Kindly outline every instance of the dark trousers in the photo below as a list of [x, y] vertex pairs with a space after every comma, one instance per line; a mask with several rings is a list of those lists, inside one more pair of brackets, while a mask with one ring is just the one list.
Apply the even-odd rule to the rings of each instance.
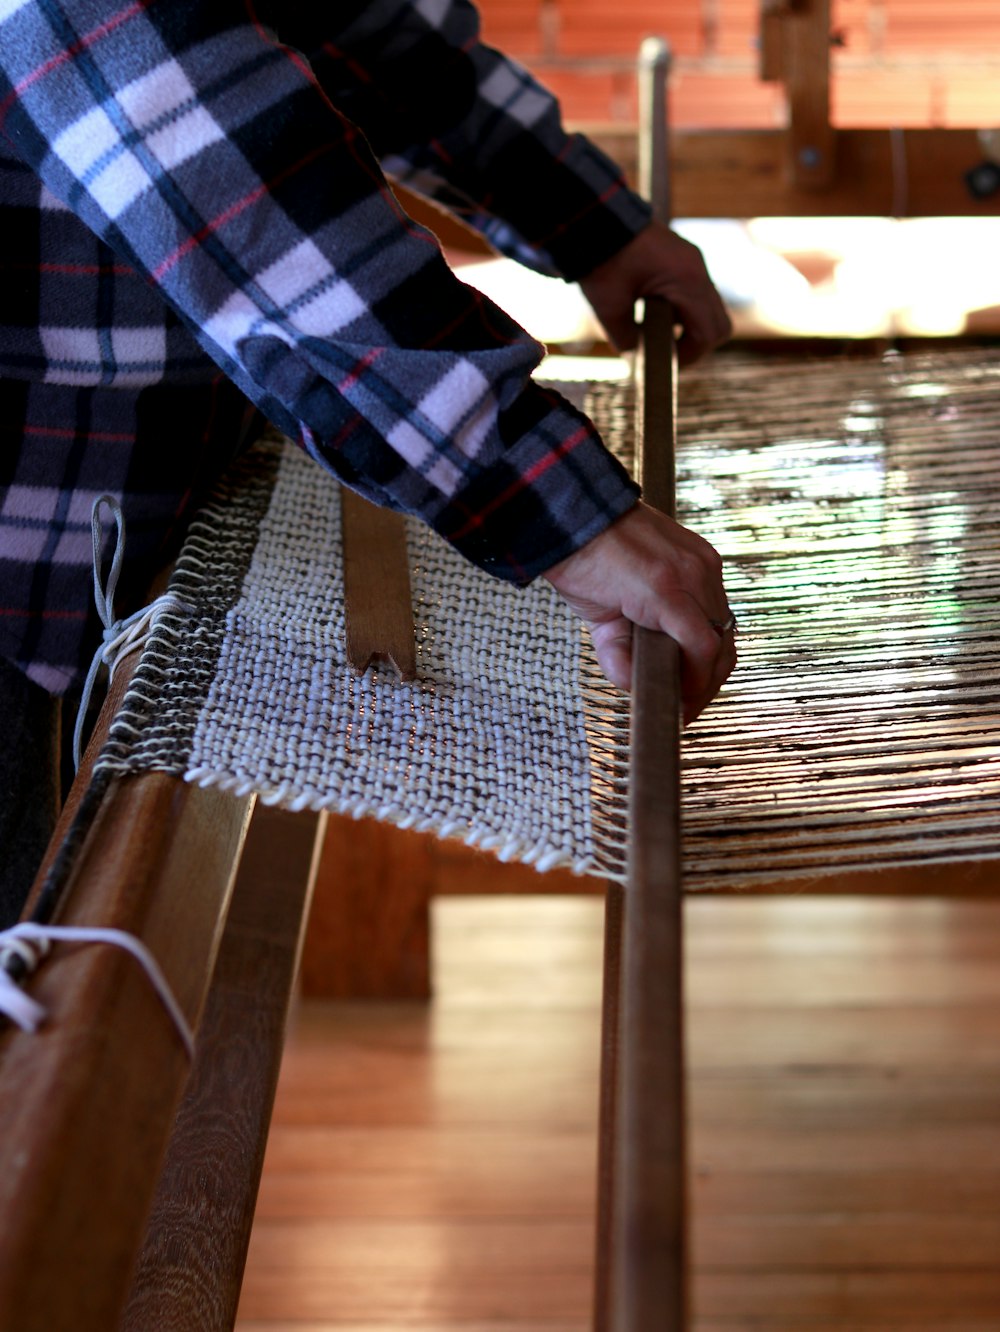
[[0, 929], [16, 923], [52, 833], [61, 804], [60, 756], [60, 702], [24, 676], [20, 671], [0, 658]]

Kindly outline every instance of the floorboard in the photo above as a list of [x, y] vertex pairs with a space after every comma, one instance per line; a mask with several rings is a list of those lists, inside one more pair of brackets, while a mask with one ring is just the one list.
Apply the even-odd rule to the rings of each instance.
[[[998, 1332], [1000, 1315], [1000, 902], [792, 898], [689, 900], [687, 938], [695, 1332]], [[282, 1072], [237, 1332], [577, 1332], [587, 1327], [591, 1282], [601, 907], [593, 898], [451, 898], [434, 904], [436, 996], [430, 1005], [303, 1002], [297, 1012]]]

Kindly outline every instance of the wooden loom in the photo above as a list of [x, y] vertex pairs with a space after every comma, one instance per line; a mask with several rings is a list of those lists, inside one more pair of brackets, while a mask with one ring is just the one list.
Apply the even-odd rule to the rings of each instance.
[[[319, 819], [258, 809], [250, 826], [251, 802], [155, 774], [117, 779], [95, 790], [86, 764], [48, 859], [73, 863], [60, 923], [98, 922], [134, 933], [151, 946], [198, 1037], [191, 1069], [174, 1030], [132, 959], [101, 947], [66, 948], [40, 971], [31, 991], [48, 1007], [51, 1022], [35, 1036], [7, 1030], [0, 1041], [0, 1133], [3, 1143], [4, 1232], [0, 1245], [0, 1326], [22, 1329], [222, 1329], [233, 1325], [289, 1001], [308, 908]], [[618, 1332], [685, 1327], [684, 1087], [680, 983], [682, 955], [676, 649], [669, 639], [637, 634], [634, 692], [632, 856], [628, 887], [608, 890], [597, 1278], [594, 1326]], [[674, 376], [644, 373], [639, 434], [645, 495], [664, 509], [672, 508], [672, 467], [652, 444], [673, 434]], [[645, 356], [660, 371], [672, 361], [670, 311], [653, 306], [647, 313]], [[104, 713], [112, 716], [125, 684], [121, 677]], [[44, 867], [34, 900], [46, 891]]]
[[[52, 1020], [38, 1035], [4, 1033], [0, 1087], [7, 1217], [0, 1253], [0, 1325], [116, 1327], [118, 1305], [128, 1298], [125, 1327], [227, 1327], [232, 1322], [302, 922], [316, 825], [312, 817], [258, 810], [233, 890], [249, 802], [155, 774], [118, 779], [96, 793], [96, 814], [80, 851], [60, 922], [117, 924], [150, 942], [198, 1032], [198, 1055], [186, 1093], [187, 1065], [176, 1033], [132, 960], [105, 948], [60, 949], [30, 988], [49, 1008]], [[637, 664], [634, 762], [647, 765], [637, 779], [632, 879], [626, 889], [610, 888], [608, 910], [597, 1328], [683, 1327], [683, 1090], [679, 988], [681, 943], [676, 799], [652, 799], [674, 781], [676, 711], [663, 684], [673, 668], [671, 643], [644, 635]], [[965, 410], [954, 387], [936, 400], [907, 393], [928, 388], [927, 373], [894, 371], [912, 416], [927, 425], [917, 444], [939, 477], [941, 432], [951, 430], [960, 465], [978, 479], [963, 505], [977, 525], [975, 559], [981, 561], [1000, 483], [995, 407], [985, 429], [977, 414], [1000, 387], [997, 358]], [[268, 833], [262, 818], [279, 824], [275, 865], [254, 868], [254, 840]], [[165, 1146], [169, 1156], [134, 1283], [129, 1278]], [[655, 439], [672, 407], [670, 391], [644, 402], [648, 438]], [[988, 624], [974, 613], [958, 646], [974, 656]], [[942, 883], [922, 873], [909, 879], [909, 892], [940, 891]], [[995, 780], [981, 808], [995, 843]], [[648, 351], [657, 358], [656, 337], [670, 338], [669, 320], [647, 330]], [[768, 390], [758, 387], [746, 428], [757, 436], [756, 403]], [[749, 367], [738, 368], [736, 391], [745, 396]], [[801, 368], [790, 376], [801, 413]], [[928, 719], [923, 716], [914, 743], [926, 745]], [[775, 487], [788, 484], [779, 453]], [[93, 804], [96, 788], [83, 782], [83, 800]], [[988, 568], [978, 604], [990, 595]], [[101, 1199], [100, 1225], [94, 1224], [94, 1198]], [[917, 515], [933, 492], [920, 490]], [[948, 528], [938, 544], [947, 562]], [[885, 891], [869, 874], [866, 890]], [[721, 367], [703, 383], [725, 380]], [[898, 650], [901, 635], [884, 640]], [[939, 418], [942, 405], [957, 419]]]
[[[178, 1035], [134, 960], [109, 946], [64, 946], [31, 983], [31, 993], [49, 1012], [45, 1026], [32, 1035], [8, 1027], [0, 1039], [0, 1130], [5, 1224], [0, 1244], [0, 1325], [25, 1329], [219, 1329], [233, 1326], [290, 1001], [308, 909], [321, 816], [258, 809], [251, 824], [252, 801], [193, 786], [161, 773], [94, 780], [92, 766], [127, 685], [128, 670], [117, 676], [25, 913], [62, 925], [97, 925], [129, 932], [151, 949], [197, 1038], [190, 1068]], [[661, 1310], [681, 1299], [681, 1115], [663, 1116], [663, 1102], [680, 1104], [678, 969], [662, 966], [665, 947], [679, 951], [678, 829], [647, 794], [676, 779], [676, 693], [661, 688], [665, 673], [676, 677], [677, 651], [670, 639], [641, 634], [636, 659], [637, 760], [648, 774], [637, 782], [633, 908], [624, 913], [620, 888], [610, 897], [603, 1148], [599, 1327], [641, 1328], [643, 1315], [607, 1305], [611, 1291], [628, 1292], [628, 1302]], [[652, 1206], [659, 1215], [667, 1197], [674, 1261], [664, 1265], [659, 1218], [633, 1242], [631, 1212]], [[672, 409], [670, 376], [645, 404], [651, 423]], [[645, 473], [648, 494], [671, 481], [653, 456]], [[654, 336], [673, 343], [668, 310], [653, 315]], [[611, 1180], [621, 1179], [626, 1209], [611, 1208]], [[674, 888], [662, 903], [647, 892], [667, 876]], [[607, 1254], [620, 1250], [626, 1265], [621, 1277]], [[674, 1018], [664, 1042], [665, 1004]], [[359, 653], [375, 650], [362, 635]]]

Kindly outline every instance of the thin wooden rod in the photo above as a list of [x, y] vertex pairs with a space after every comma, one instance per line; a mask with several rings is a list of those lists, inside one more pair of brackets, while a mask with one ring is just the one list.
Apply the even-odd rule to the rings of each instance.
[[637, 358], [637, 397], [636, 466], [645, 502], [672, 517], [675, 510], [675, 451], [677, 400], [676, 393], [677, 375], [673, 309], [667, 301], [655, 298], [646, 301], [642, 329], [642, 339]]
[[686, 1327], [685, 1148], [683, 1017], [681, 998], [682, 939], [677, 767], [675, 756], [679, 725], [676, 703], [677, 647], [670, 639], [640, 632], [635, 647], [634, 722], [632, 740], [631, 838], [622, 946], [622, 990], [618, 1055], [613, 1306], [613, 1332], [679, 1332]]
[[[605, 951], [596, 1279], [594, 1332], [685, 1332], [687, 1319], [685, 1091], [682, 971], [683, 950], [680, 809], [680, 695], [678, 646], [669, 636], [634, 630], [628, 863], [624, 894], [608, 897]], [[646, 502], [671, 515], [675, 512], [676, 364], [673, 310], [664, 300], [646, 300], [637, 370], [637, 472]], [[658, 219], [670, 220], [666, 92], [670, 51], [661, 39], [644, 41], [640, 54], [639, 182]]]
[[22, 919], [40, 923], [50, 923], [59, 909], [62, 894], [72, 874], [75, 860], [82, 848], [90, 822], [97, 814], [108, 782], [104, 777], [94, 780], [94, 765], [107, 739], [112, 721], [124, 699], [138, 661], [138, 653], [124, 657], [108, 686], [106, 698], [83, 752], [80, 763], [22, 913]]
[[[680, 731], [679, 651], [669, 636], [636, 629], [634, 641], [630, 775], [629, 845], [621, 951], [621, 991], [616, 1076], [614, 1219], [612, 1242], [612, 1332], [681, 1332], [687, 1325], [685, 1096], [682, 979], [683, 955], [679, 753]], [[641, 355], [638, 434], [639, 472], [646, 500], [670, 513], [673, 509], [676, 358], [672, 311], [664, 302], [647, 302]]]

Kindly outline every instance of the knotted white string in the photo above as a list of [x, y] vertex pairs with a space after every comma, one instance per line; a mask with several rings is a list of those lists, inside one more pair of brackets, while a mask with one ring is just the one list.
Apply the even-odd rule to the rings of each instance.
[[9, 965], [16, 958], [31, 975], [50, 951], [53, 942], [64, 941], [88, 944], [101, 943], [125, 949], [138, 961], [172, 1020], [190, 1058], [194, 1052], [193, 1033], [154, 956], [142, 942], [130, 934], [116, 929], [41, 925], [31, 922], [23, 922], [0, 932], [0, 1013], [26, 1032], [36, 1032], [48, 1016], [45, 1008], [25, 992], [9, 973]]
[[[95, 653], [83, 686], [73, 737], [73, 757], [75, 768], [80, 768], [83, 730], [96, 679], [102, 664], [109, 668], [109, 685], [118, 662], [144, 645], [152, 629], [166, 612], [190, 612], [192, 608], [174, 592], [167, 591], [144, 608], [120, 620], [114, 618], [113, 602], [124, 556], [125, 542], [125, 519], [120, 503], [114, 496], [103, 494], [96, 499], [92, 507], [93, 575], [95, 604], [104, 628], [102, 642]], [[101, 506], [108, 506], [116, 526], [116, 543], [105, 587], [101, 585], [103, 532]]]

